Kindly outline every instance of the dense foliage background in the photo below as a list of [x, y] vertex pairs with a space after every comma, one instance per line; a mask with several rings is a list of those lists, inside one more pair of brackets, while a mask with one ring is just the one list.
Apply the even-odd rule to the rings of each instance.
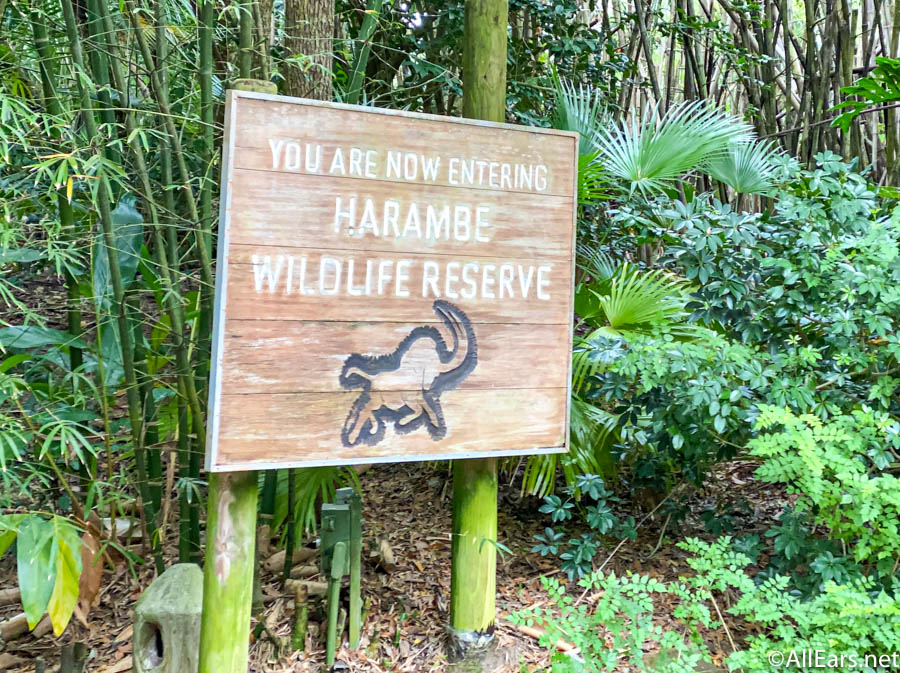
[[[896, 577], [900, 560], [900, 492], [896, 484], [900, 441], [900, 213], [897, 209], [900, 6], [890, 0], [768, 0], [762, 3], [695, 0], [510, 3], [507, 118], [513, 122], [582, 132], [571, 454], [510, 461], [505, 469], [526, 494], [543, 498], [548, 525], [534, 551], [559, 558], [562, 569], [612, 600], [596, 613], [606, 625], [625, 614], [633, 638], [653, 636], [642, 617], [653, 607], [635, 595], [682, 591], [686, 640], [665, 641], [677, 668], [706, 655], [688, 647], [700, 630], [726, 622], [718, 607], [758, 624], [755, 639], [734, 645], [736, 665], [752, 669], [778, 638], [799, 648], [829, 641], [858, 652], [900, 650]], [[206, 482], [198, 467], [203, 453], [223, 91], [239, 76], [273, 80], [282, 92], [453, 116], [460, 112], [463, 2], [203, 1], [0, 0], [0, 491], [0, 554], [15, 544], [23, 606], [32, 628], [47, 611], [58, 634], [67, 626], [77, 598], [83, 532], [116, 546], [102, 521], [136, 515], [146, 530], [151, 562], [164, 569], [163, 542], [177, 538], [181, 560], [198, 560]], [[596, 552], [634, 535], [642, 517], [654, 513], [673, 526], [686, 515], [684, 500], [717, 463], [739, 456], [758, 460], [757, 480], [787, 485], [793, 503], [764, 537], [741, 535], [733, 511], [704, 512], [709, 532], [733, 535], [711, 546], [689, 541], [698, 577], [687, 588], [646, 583], [634, 589], [594, 571]], [[321, 469], [265, 474], [260, 516], [275, 537], [314, 526], [316, 501], [356, 478], [353, 469]], [[561, 634], [591, 628], [586, 616], [564, 612]], [[615, 667], [607, 651], [595, 653], [597, 666]], [[880, 616], [850, 623], [847, 614]], [[624, 500], [635, 516], [617, 515]]]

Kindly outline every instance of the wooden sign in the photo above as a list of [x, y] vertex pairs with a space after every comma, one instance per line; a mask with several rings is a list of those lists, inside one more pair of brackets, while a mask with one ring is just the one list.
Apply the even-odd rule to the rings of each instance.
[[572, 133], [318, 102], [230, 90], [227, 98], [206, 469], [214, 471], [510, 455], [568, 450], [577, 135]]

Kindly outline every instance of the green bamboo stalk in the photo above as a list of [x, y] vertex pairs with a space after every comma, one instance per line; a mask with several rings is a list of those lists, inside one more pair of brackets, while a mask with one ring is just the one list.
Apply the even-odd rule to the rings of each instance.
[[274, 513], [276, 492], [277, 488], [278, 470], [268, 470], [265, 472], [260, 508], [260, 520], [261, 524], [271, 524]]
[[156, 407], [153, 397], [153, 382], [148, 373], [147, 366], [147, 356], [139, 321], [135, 316], [140, 316], [140, 309], [134, 297], [130, 297], [125, 301], [128, 308], [129, 320], [132, 326], [136, 370], [142, 403], [144, 422], [144, 442], [147, 458], [148, 484], [154, 511], [161, 512], [163, 484], [161, 452], [157, 446], [159, 439], [158, 428], [156, 424]]
[[[495, 614], [496, 549], [497, 529], [497, 460], [488, 458], [453, 461], [453, 525], [451, 561], [450, 651], [453, 656], [465, 655], [490, 641], [493, 635]], [[507, 0], [469, 0], [465, 10], [465, 50], [463, 54], [463, 116], [501, 122], [505, 120], [508, 5]]]
[[[158, 220], [155, 224], [155, 233], [163, 231], [165, 236], [155, 237], [155, 244], [157, 248], [165, 251], [165, 256], [157, 254], [158, 263], [164, 259], [168, 276], [167, 289], [178, 302], [168, 308], [171, 323], [182, 325], [175, 342], [178, 373], [177, 428], [177, 449], [178, 473], [183, 485], [193, 482], [200, 475], [192, 473], [191, 440], [191, 408], [197, 409], [200, 405], [199, 394], [195, 389], [193, 396], [198, 404], [189, 404], [188, 386], [194, 381], [191, 370], [189, 345], [184, 338], [184, 322], [181, 287], [178, 280], [180, 271], [178, 233], [174, 217], [175, 207], [174, 192], [168, 187], [173, 183], [170, 145], [165, 136], [165, 124], [161, 123], [162, 131], [158, 146], [162, 191], [162, 213], [157, 211]], [[179, 562], [199, 561], [200, 548], [199, 533], [199, 503], [197, 497], [191, 497], [185, 486], [179, 490]], [[169, 86], [167, 69], [168, 53], [168, 31], [166, 27], [165, 6], [164, 2], [157, 2], [155, 8], [156, 38], [156, 70], [160, 78], [161, 86], [167, 91]]]
[[296, 478], [296, 471], [293, 467], [288, 469], [287, 492], [287, 510], [285, 520], [286, 531], [285, 554], [285, 558], [282, 573], [282, 583], [284, 584], [290, 576], [290, 572], [293, 562], [293, 556], [295, 545], [295, 529], [296, 525], [295, 514], [296, 502], [295, 498]]
[[[51, 46], [45, 20], [35, 8], [30, 16], [35, 48], [37, 53], [44, 100], [48, 112], [55, 117], [60, 118], [63, 112], [56, 91], [55, 82], [56, 78], [55, 55]], [[65, 279], [67, 294], [67, 332], [74, 337], [82, 337], [82, 313], [78, 307], [81, 298], [77, 278], [66, 270]], [[57, 206], [61, 224], [67, 236], [73, 236], [75, 228], [73, 210], [66, 193], [66, 186], [62, 185], [57, 191]], [[82, 349], [69, 345], [70, 370], [74, 371], [81, 367], [83, 360]]]
[[[203, 236], [207, 249], [212, 250], [211, 232], [213, 223], [212, 196], [214, 182], [211, 174], [213, 169], [215, 153], [214, 142], [214, 103], [212, 91], [213, 59], [213, 44], [215, 17], [215, 5], [213, 0], [201, 0], [198, 4], [198, 36], [201, 134], [204, 171], [200, 185], [200, 219], [198, 236]], [[212, 283], [200, 287], [201, 307], [197, 321], [200, 336], [198, 346], [202, 356], [198, 357], [195, 369], [197, 391], [204, 391], [208, 376], [209, 357], [204, 356], [210, 352], [210, 340], [212, 319], [213, 291]], [[198, 503], [194, 503], [189, 513], [191, 545], [197, 555], [195, 560], [200, 561], [200, 512]], [[205, 448], [199, 441], [195, 441], [195, 450], [191, 452], [189, 466], [191, 478], [198, 479], [200, 475], [200, 458]]]
[[210, 176], [215, 152], [214, 145], [214, 104], [212, 92], [213, 59], [212, 44], [214, 29], [214, 4], [212, 0], [202, 0], [199, 7], [198, 30], [200, 102], [200, 118], [202, 126], [201, 134], [205, 169], [204, 179], [200, 187], [200, 214], [203, 229], [211, 228], [212, 212], [212, 192], [214, 183]]
[[[107, 0], [88, 0], [86, 4], [87, 20], [86, 26], [89, 38], [87, 45], [89, 49], [89, 62], [91, 70], [91, 76], [98, 88], [96, 94], [99, 104], [99, 114], [104, 124], [112, 127], [116, 122], [116, 117], [109, 89], [110, 84], [108, 56], [104, 46], [105, 38], [103, 34], [102, 19], [99, 13], [99, 5]], [[112, 163], [120, 163], [120, 157], [115, 144], [109, 143], [104, 148], [105, 155]]]
[[[203, 549], [201, 543], [200, 508], [200, 504], [195, 497], [189, 511], [189, 537], [192, 556], [191, 560], [199, 564], [203, 556]], [[200, 473], [201, 459], [204, 449], [196, 438], [192, 441], [192, 449], [189, 456], [189, 474], [194, 481], [198, 480]]]
[[[186, 394], [182, 389], [182, 383], [179, 381], [179, 394], [177, 402], [177, 446], [179, 475], [185, 485], [190, 477], [189, 470], [189, 452], [190, 448], [189, 435], [190, 431], [189, 427], [188, 410], [186, 402]], [[187, 487], [179, 490], [179, 562], [186, 563], [192, 561], [192, 553], [190, 533], [190, 521], [189, 514], [191, 506], [188, 496]]]
[[253, 4], [252, 0], [245, 0], [239, 3], [238, 7], [240, 15], [239, 20], [239, 77], [247, 79], [252, 77], [253, 35]]
[[[164, 238], [156, 203], [152, 197], [152, 186], [143, 147], [136, 133], [137, 127], [133, 111], [129, 109], [125, 116], [125, 124], [135, 162], [136, 171], [144, 193], [154, 235], [154, 249], [163, 285], [172, 327], [170, 334], [173, 338], [176, 356], [176, 372], [185, 390], [193, 418], [194, 432], [201, 441], [205, 441], [205, 427], [203, 423], [203, 412], [195, 386], [188, 354], [188, 345], [184, 339], [185, 319], [180, 293], [171, 274], [171, 268], [168, 253], [172, 246]], [[126, 80], [119, 66], [120, 59], [116, 58], [117, 47], [111, 43], [107, 46], [114, 57], [111, 62], [113, 78], [116, 86], [123, 98], [127, 96]], [[101, 2], [101, 13], [108, 33], [112, 35], [113, 27], [109, 13]]]
[[[124, 287], [116, 247], [110, 207], [110, 187], [106, 178], [102, 176], [97, 194], [97, 204], [110, 273], [110, 277], [120, 333], [121, 349], [126, 386], [126, 398], [137, 472], [139, 494], [144, 508], [148, 535], [153, 546], [158, 546], [156, 516], [149, 493], [144, 448], [142, 444], [143, 419], [134, 363], [132, 340], [126, 311]], [[97, 126], [94, 118], [90, 92], [87, 87], [82, 48], [72, 0], [61, 0], [62, 7], [72, 59], [76, 72], [76, 82], [88, 137], [93, 144], [97, 139]], [[161, 572], [164, 568], [161, 556], [156, 556], [157, 571]]]
[[191, 184], [191, 175], [169, 104], [167, 92], [162, 86], [158, 73], [154, 66], [154, 59], [139, 19], [138, 11], [133, 0], [125, 0], [126, 9], [144, 62], [149, 72], [152, 92], [166, 127], [167, 137], [175, 159], [181, 182], [181, 186], [191, 222], [196, 223], [199, 230], [195, 239], [200, 255], [201, 278], [208, 287], [214, 286], [210, 253]]
[[[133, 113], [130, 109], [125, 116], [125, 126], [131, 140], [129, 144], [134, 156], [136, 171], [144, 193], [154, 235], [154, 250], [157, 260], [172, 325], [171, 334], [175, 342], [176, 360], [176, 370], [179, 376], [179, 380], [184, 382], [190, 408], [195, 417], [194, 428], [202, 439], [205, 429], [202, 423], [203, 412], [193, 383], [188, 356], [188, 349], [184, 339], [185, 319], [180, 292], [172, 275], [172, 264], [168, 254], [172, 252], [177, 256], [177, 242], [167, 241], [163, 236], [163, 230], [156, 203], [152, 197], [152, 185], [143, 148], [136, 134], [137, 126]], [[121, 96], [127, 96], [125, 77], [119, 66], [119, 58], [114, 58], [112, 71], [114, 80]], [[109, 31], [114, 29], [108, 12], [104, 10], [103, 17]], [[112, 53], [116, 54], [116, 47], [110, 43], [109, 47]], [[170, 226], [167, 230], [167, 235], [174, 232]]]
[[[213, 58], [212, 45], [214, 34], [215, 6], [212, 0], [203, 0], [198, 12], [198, 31], [200, 103], [200, 113], [202, 128], [202, 153], [204, 170], [200, 185], [200, 222], [198, 235], [205, 236], [205, 244], [209, 251], [213, 249], [211, 232], [213, 223], [212, 202], [212, 193], [215, 182], [212, 175], [215, 162], [214, 131], [214, 103], [212, 92]], [[200, 287], [201, 299], [201, 306], [197, 322], [199, 326], [199, 336], [198, 347], [201, 353], [206, 354], [212, 349], [210, 340], [212, 320], [213, 285], [205, 285]], [[209, 358], [204, 356], [197, 359], [195, 370], [198, 391], [204, 391], [209, 375]]]

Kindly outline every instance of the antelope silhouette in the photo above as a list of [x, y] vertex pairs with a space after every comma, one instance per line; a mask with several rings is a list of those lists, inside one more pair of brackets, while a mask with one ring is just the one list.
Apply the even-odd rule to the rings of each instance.
[[446, 435], [447, 428], [440, 402], [441, 394], [458, 386], [477, 365], [477, 346], [475, 334], [469, 319], [461, 309], [445, 300], [435, 300], [432, 307], [446, 329], [446, 336], [435, 326], [419, 326], [414, 328], [391, 353], [379, 355], [350, 354], [345, 360], [339, 381], [345, 390], [361, 390], [345, 420], [341, 435], [343, 445], [349, 447], [365, 444], [374, 446], [384, 438], [387, 424], [392, 422], [395, 432], [406, 434], [424, 426], [433, 440], [437, 441]]

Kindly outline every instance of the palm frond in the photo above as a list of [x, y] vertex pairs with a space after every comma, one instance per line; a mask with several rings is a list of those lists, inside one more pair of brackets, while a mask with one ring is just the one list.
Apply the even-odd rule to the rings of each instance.
[[615, 469], [611, 448], [618, 435], [619, 415], [614, 414], [577, 397], [573, 397], [570, 418], [570, 449], [569, 454], [564, 462], [563, 469], [567, 484], [574, 485], [577, 474], [595, 474], [607, 476]]
[[610, 330], [612, 334], [618, 335], [625, 331], [642, 331], [652, 325], [667, 321], [674, 321], [680, 319], [685, 303], [685, 282], [671, 277], [661, 270], [643, 270], [626, 263], [622, 265], [621, 271], [610, 280], [608, 293], [598, 297]]
[[602, 200], [610, 199], [609, 190], [610, 180], [599, 159], [600, 153], [596, 151], [579, 155], [578, 168], [578, 181], [577, 185], [578, 201], [580, 205], [590, 205]]
[[599, 155], [591, 140], [603, 118], [605, 110], [605, 103], [602, 94], [591, 87], [580, 84], [577, 86], [562, 78], [554, 70], [553, 75], [554, 110], [551, 119], [551, 126], [556, 129], [579, 132], [578, 202], [583, 205], [608, 198], [607, 191], [609, 181], [602, 163], [598, 160]]
[[577, 263], [578, 267], [589, 275], [593, 280], [607, 280], [611, 278], [615, 275], [618, 266], [608, 254], [583, 243], [579, 243], [576, 247]]
[[605, 113], [605, 104], [602, 94], [591, 87], [580, 84], [576, 86], [567, 80], [563, 79], [554, 71], [553, 81], [555, 106], [551, 121], [552, 127], [559, 130], [574, 131], [580, 133], [579, 150], [579, 156], [591, 154], [596, 150], [590, 139], [596, 131]]
[[610, 475], [615, 467], [610, 449], [616, 435], [619, 417], [576, 397], [572, 401], [570, 420], [570, 449], [568, 454], [541, 454], [529, 456], [526, 462], [520, 490], [526, 494], [541, 497], [553, 492], [557, 471], [561, 467], [567, 485], [574, 487], [578, 474]]
[[[355, 469], [351, 466], [326, 466], [297, 469], [295, 476], [295, 506], [294, 510], [295, 540], [301, 540], [305, 531], [316, 531], [317, 515], [317, 500], [320, 496], [322, 502], [334, 502], [336, 488], [344, 486], [352, 486], [359, 492], [360, 486]], [[273, 521], [273, 531], [278, 530], [287, 518], [288, 487], [287, 470], [279, 470]]]
[[608, 331], [604, 326], [585, 336], [576, 336], [573, 346], [572, 361], [572, 389], [574, 394], [580, 394], [587, 380], [596, 375], [602, 370], [603, 366], [622, 356], [624, 343], [621, 337], [610, 338]]
[[535, 496], [542, 497], [552, 492], [554, 486], [557, 468], [560, 461], [560, 454], [536, 454], [527, 457], [521, 484], [521, 493]]
[[727, 149], [729, 142], [751, 138], [752, 129], [748, 124], [721, 112], [701, 101], [692, 101], [674, 105], [661, 117], [658, 107], [647, 105], [641, 117], [597, 127], [590, 139], [600, 156], [606, 171], [628, 183], [630, 191], [637, 189], [645, 192], [659, 192], [673, 180]]
[[732, 188], [737, 194], [759, 194], [767, 192], [771, 187], [779, 169], [774, 160], [780, 154], [773, 141], [761, 141], [755, 142], [737, 141], [729, 144], [726, 151], [710, 158], [704, 163], [702, 170], [708, 175]]

